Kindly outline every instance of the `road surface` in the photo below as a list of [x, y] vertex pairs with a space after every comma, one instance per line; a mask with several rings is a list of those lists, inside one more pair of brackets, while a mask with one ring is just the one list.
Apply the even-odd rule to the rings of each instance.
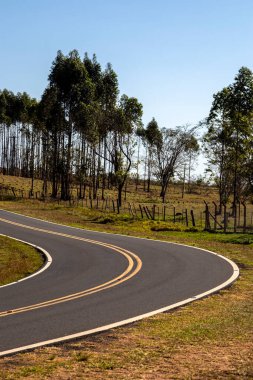
[[25, 280], [0, 288], [0, 356], [44, 345], [72, 339], [132, 322], [151, 315], [177, 307], [210, 294], [230, 285], [239, 275], [238, 266], [219, 255], [204, 250], [172, 243], [97, 232], [68, 227], [0, 210], [0, 233], [32, 244], [40, 247], [50, 254], [50, 258], [47, 269]]

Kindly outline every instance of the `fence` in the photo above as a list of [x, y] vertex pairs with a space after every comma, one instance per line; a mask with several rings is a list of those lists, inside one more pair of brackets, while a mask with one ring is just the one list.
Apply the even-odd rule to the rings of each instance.
[[214, 201], [211, 205], [205, 202], [205, 229], [209, 231], [214, 231], [221, 230], [226, 233], [227, 232], [240, 232], [244, 233], [249, 232], [253, 232], [253, 217], [252, 204], [247, 204], [243, 202], [239, 202], [235, 204], [231, 205], [227, 204], [222, 204], [219, 208]]
[[[168, 203], [164, 204], [136, 203], [123, 201], [123, 203], [120, 207], [118, 200], [110, 197], [103, 199], [98, 197], [94, 199], [87, 197], [81, 199], [73, 196], [67, 203], [71, 207], [79, 206], [85, 208], [94, 209], [109, 213], [126, 214], [135, 219], [142, 219], [167, 222], [178, 223], [194, 228], [196, 227], [210, 231], [235, 232], [253, 232], [253, 205], [240, 202], [233, 206], [228, 204], [224, 204], [219, 208], [215, 202], [209, 203], [205, 202], [197, 205], [195, 204], [185, 206], [183, 203], [173, 204]], [[55, 200], [42, 197], [40, 192], [36, 192], [32, 195], [30, 191], [15, 189], [14, 187], [0, 186], [0, 200], [11, 198], [37, 199], [65, 204], [67, 204], [59, 199]]]

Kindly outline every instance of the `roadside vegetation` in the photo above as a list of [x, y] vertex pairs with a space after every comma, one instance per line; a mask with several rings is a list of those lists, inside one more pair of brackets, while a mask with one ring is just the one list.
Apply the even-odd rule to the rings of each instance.
[[32, 247], [25, 244], [9, 238], [0, 235], [0, 286], [19, 280], [37, 271], [43, 264], [43, 259], [37, 250]]

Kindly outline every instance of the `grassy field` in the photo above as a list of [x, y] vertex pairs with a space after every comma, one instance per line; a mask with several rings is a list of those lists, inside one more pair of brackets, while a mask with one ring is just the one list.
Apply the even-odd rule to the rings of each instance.
[[[168, 190], [167, 202], [178, 204], [178, 203], [191, 204], [199, 204], [203, 205], [203, 200], [208, 198], [210, 202], [217, 200], [218, 194], [217, 189], [213, 187], [192, 185], [191, 188], [191, 192], [186, 193], [182, 199], [182, 185], [178, 184], [173, 185], [171, 184]], [[123, 191], [123, 199], [129, 202], [144, 203], [161, 203], [160, 188], [158, 185], [152, 185], [149, 193], [145, 192], [143, 188], [143, 184], [139, 185], [136, 190], [136, 185], [133, 183], [128, 185], [126, 191]], [[12, 188], [17, 192], [17, 196], [21, 196], [19, 192], [23, 190], [25, 197], [31, 188], [31, 179], [27, 178], [4, 175], [0, 173], [0, 186], [10, 189], [9, 195], [14, 195], [11, 190]], [[34, 193], [42, 191], [43, 181], [34, 179]], [[117, 190], [110, 190], [106, 189], [104, 194], [105, 198], [110, 197], [116, 199], [117, 197]], [[72, 191], [72, 195], [76, 197], [76, 189], [73, 185]], [[50, 197], [50, 182], [48, 185], [48, 192]], [[98, 189], [98, 197], [101, 197], [101, 191]]]
[[39, 253], [32, 247], [12, 239], [2, 236], [0, 236], [0, 286], [16, 281], [29, 275], [33, 273], [39, 269], [43, 264], [43, 259]]
[[[75, 186], [73, 189], [73, 198], [68, 202], [64, 202], [59, 200], [52, 200], [49, 195], [44, 201], [46, 203], [55, 203], [56, 207], [63, 208], [68, 205], [103, 210], [102, 218], [107, 214], [119, 211], [122, 218], [133, 215], [138, 219], [147, 219], [147, 211], [150, 213], [149, 218], [153, 217], [156, 220], [179, 221], [189, 226], [193, 226], [193, 217], [195, 226], [202, 230], [205, 228], [205, 202], [208, 202], [210, 214], [210, 225], [212, 229], [220, 229], [224, 224], [224, 208], [219, 215], [215, 210], [214, 201], [218, 206], [218, 191], [216, 187], [192, 184], [190, 188], [190, 192], [187, 190], [182, 198], [182, 184], [170, 184], [165, 204], [163, 204], [159, 195], [160, 189], [159, 185], [152, 184], [150, 192], [144, 191], [143, 182], [136, 190], [136, 186], [133, 182], [128, 184], [127, 191], [123, 193], [122, 207], [118, 211], [117, 206], [117, 192], [114, 190], [105, 190], [105, 199], [102, 201], [101, 192], [99, 189], [97, 199], [92, 200], [87, 196], [83, 199], [77, 199]], [[18, 177], [8, 176], [0, 174], [0, 200], [9, 200], [28, 199], [31, 185], [31, 179]], [[253, 232], [253, 203], [248, 201], [246, 207], [246, 221], [247, 231]], [[231, 213], [232, 211], [231, 202], [227, 204], [226, 215], [227, 231], [233, 231], [235, 223]], [[237, 206], [237, 230], [242, 231], [244, 223], [244, 208], [241, 204]], [[35, 201], [40, 198], [42, 185], [42, 181], [34, 180], [34, 193], [32, 199]], [[91, 218], [98, 214], [94, 211], [91, 214]], [[109, 219], [115, 219], [109, 215]], [[217, 223], [214, 220], [215, 214]], [[147, 210], [144, 210], [143, 205]]]
[[240, 279], [230, 287], [212, 296], [169, 313], [161, 314], [126, 327], [117, 329], [81, 340], [50, 347], [39, 348], [34, 351], [0, 359], [0, 380], [17, 379], [123, 379], [162, 379], [253, 379], [253, 234], [237, 234], [207, 233], [198, 229], [194, 231], [179, 224], [167, 223], [165, 229], [163, 222], [134, 220], [127, 215], [104, 214], [98, 211], [52, 203], [45, 203], [34, 201], [0, 202], [0, 207], [28, 215], [78, 227], [176, 242], [201, 247], [220, 253], [236, 262], [240, 268]]

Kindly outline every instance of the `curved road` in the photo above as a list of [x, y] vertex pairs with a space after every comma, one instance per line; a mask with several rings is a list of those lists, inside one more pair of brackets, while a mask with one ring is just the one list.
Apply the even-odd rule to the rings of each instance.
[[171, 243], [96, 232], [78, 229], [39, 220], [0, 210], [0, 233], [22, 240], [43, 248], [52, 256], [52, 263], [47, 269], [23, 281], [0, 288], [0, 356], [44, 345], [78, 337], [135, 321], [147, 316], [179, 306], [212, 293], [231, 284], [239, 275], [238, 267], [233, 263], [216, 254], [203, 250]]

